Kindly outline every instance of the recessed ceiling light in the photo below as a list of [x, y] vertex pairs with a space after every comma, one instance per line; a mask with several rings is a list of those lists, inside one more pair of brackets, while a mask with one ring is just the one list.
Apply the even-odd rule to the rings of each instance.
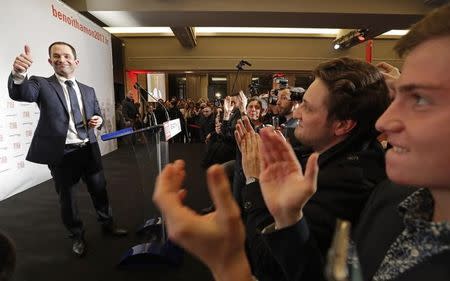
[[225, 77], [212, 77], [211, 80], [214, 81], [227, 81], [227, 78]]
[[159, 34], [172, 35], [173, 37], [173, 33], [170, 27], [103, 27], [109, 32], [115, 34], [121, 34], [119, 33], [126, 34], [140, 34], [144, 33], [149, 34]]
[[382, 34], [383, 35], [389, 35], [398, 36], [402, 36], [408, 33], [410, 31], [408, 30], [391, 30], [387, 32]]
[[312, 34], [331, 35], [337, 35], [340, 29], [335, 29], [313, 28], [286, 28], [248, 27], [196, 27], [195, 31], [197, 35], [217, 34], [224, 33], [245, 33], [268, 34]]

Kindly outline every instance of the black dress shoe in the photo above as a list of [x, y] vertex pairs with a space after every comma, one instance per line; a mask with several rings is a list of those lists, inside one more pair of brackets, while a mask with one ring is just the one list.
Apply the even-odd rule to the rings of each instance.
[[83, 257], [86, 253], [87, 249], [84, 239], [80, 238], [74, 238], [72, 248], [73, 253], [77, 256], [79, 257]]
[[104, 226], [103, 225], [102, 230], [104, 234], [119, 237], [126, 236], [128, 233], [129, 232], [125, 229], [118, 228], [113, 226]]

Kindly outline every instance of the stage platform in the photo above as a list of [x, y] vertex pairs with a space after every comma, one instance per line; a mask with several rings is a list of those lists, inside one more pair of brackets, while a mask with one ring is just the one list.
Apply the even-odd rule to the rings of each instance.
[[[149, 182], [144, 192], [138, 176], [138, 167], [133, 150], [128, 146], [122, 146], [117, 150], [103, 157], [103, 162], [113, 214], [118, 224], [130, 230], [130, 234], [125, 238], [120, 239], [103, 236], [88, 194], [84, 185], [80, 184], [77, 199], [80, 213], [85, 225], [88, 250], [86, 257], [81, 259], [74, 256], [71, 251], [71, 242], [61, 222], [58, 200], [51, 179], [26, 191], [0, 202], [0, 229], [6, 233], [14, 240], [17, 250], [17, 265], [13, 281], [129, 281], [153, 281], [212, 280], [209, 270], [196, 259], [186, 253], [182, 266], [178, 268], [166, 266], [151, 266], [133, 270], [116, 268], [119, 259], [126, 250], [142, 241], [134, 232], [146, 217], [157, 212], [151, 201], [151, 196], [155, 182]], [[186, 185], [188, 192], [186, 203], [197, 211], [211, 204], [206, 187], [205, 172], [199, 165], [205, 150], [205, 144], [170, 144], [170, 161], [181, 158], [186, 161], [187, 172]]]

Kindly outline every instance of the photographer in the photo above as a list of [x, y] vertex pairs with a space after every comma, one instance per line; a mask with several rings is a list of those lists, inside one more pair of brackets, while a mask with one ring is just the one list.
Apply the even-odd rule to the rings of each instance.
[[[292, 114], [292, 118], [288, 119], [285, 123], [281, 125], [282, 129], [282, 132], [288, 142], [295, 148], [297, 148], [301, 146], [301, 144], [299, 140], [295, 137], [295, 128], [297, 127], [299, 120], [293, 115]], [[303, 96], [305, 92], [304, 88], [298, 87], [291, 87], [289, 88], [290, 94], [289, 98], [292, 104], [293, 112], [295, 111], [298, 106], [302, 103]]]

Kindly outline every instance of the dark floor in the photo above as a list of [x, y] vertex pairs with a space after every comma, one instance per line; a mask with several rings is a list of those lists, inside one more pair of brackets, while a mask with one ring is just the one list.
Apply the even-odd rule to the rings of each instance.
[[[56, 194], [51, 181], [47, 181], [0, 203], [0, 229], [9, 235], [15, 242], [17, 249], [17, 266], [13, 281], [38, 281], [42, 280], [81, 281], [152, 280], [212, 280], [206, 267], [186, 253], [181, 267], [157, 266], [150, 265], [138, 270], [120, 269], [116, 267], [120, 258], [130, 247], [143, 242], [134, 232], [144, 219], [157, 213], [151, 201], [154, 182], [151, 178], [157, 174], [156, 165], [138, 164], [139, 163], [155, 163], [155, 150], [144, 148], [125, 146], [103, 157], [104, 170], [108, 183], [109, 195], [115, 218], [120, 226], [128, 228], [131, 232], [126, 238], [120, 239], [103, 236], [98, 225], [93, 207], [85, 187], [81, 184], [77, 195], [80, 214], [84, 221], [88, 246], [87, 256], [82, 259], [76, 258], [71, 252], [71, 243], [61, 222]], [[189, 192], [185, 203], [197, 210], [209, 205], [209, 198], [206, 189], [204, 174], [200, 164], [204, 149], [203, 144], [170, 144], [170, 160], [185, 158], [187, 170], [186, 186]]]

